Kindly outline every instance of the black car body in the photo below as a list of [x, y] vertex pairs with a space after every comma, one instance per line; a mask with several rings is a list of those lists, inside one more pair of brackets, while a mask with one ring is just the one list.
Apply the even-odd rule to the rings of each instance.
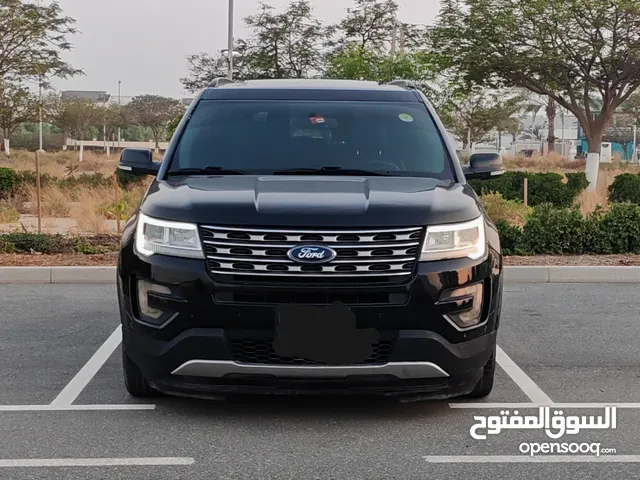
[[[502, 299], [502, 258], [498, 232], [465, 179], [503, 173], [498, 155], [474, 155], [469, 166], [462, 167], [441, 123], [425, 96], [408, 82], [377, 83], [321, 80], [220, 82], [200, 92], [184, 116], [161, 163], [152, 161], [151, 151], [123, 150], [119, 168], [132, 175], [156, 175], [137, 211], [125, 225], [118, 265], [118, 295], [123, 331], [123, 363], [127, 390], [133, 395], [173, 394], [205, 397], [229, 393], [370, 393], [412, 398], [438, 399], [464, 395], [483, 397], [491, 391]], [[288, 337], [281, 331], [287, 323]]]

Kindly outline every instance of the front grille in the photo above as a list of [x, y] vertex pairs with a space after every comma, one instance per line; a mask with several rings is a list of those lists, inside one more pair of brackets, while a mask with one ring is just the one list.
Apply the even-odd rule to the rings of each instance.
[[[254, 277], [289, 278], [334, 279], [354, 278], [364, 282], [392, 277], [406, 277], [412, 274], [418, 255], [423, 231], [422, 227], [365, 230], [345, 229], [261, 229], [207, 226], [201, 226], [201, 236], [210, 271], [216, 275], [225, 275]], [[326, 264], [299, 264], [289, 258], [286, 253], [292, 248], [301, 245], [319, 245], [328, 247], [336, 251], [336, 258]]]
[[[237, 362], [256, 364], [289, 365], [326, 365], [324, 363], [297, 357], [282, 357], [276, 354], [272, 346], [273, 338], [248, 338], [233, 338], [228, 340], [233, 360]], [[355, 364], [368, 365], [382, 364], [387, 363], [393, 351], [395, 343], [394, 339], [389, 338], [382, 339], [373, 344], [372, 354], [364, 361]], [[332, 348], [329, 344], [326, 348]]]
[[409, 301], [409, 293], [363, 292], [351, 293], [347, 292], [333, 293], [327, 293], [320, 290], [313, 290], [309, 292], [300, 292], [292, 290], [285, 290], [281, 292], [255, 293], [231, 292], [215, 292], [214, 301], [219, 304], [277, 305], [290, 303], [316, 305], [329, 305], [335, 302], [340, 302], [346, 305], [358, 305], [362, 306], [371, 305], [406, 305]]

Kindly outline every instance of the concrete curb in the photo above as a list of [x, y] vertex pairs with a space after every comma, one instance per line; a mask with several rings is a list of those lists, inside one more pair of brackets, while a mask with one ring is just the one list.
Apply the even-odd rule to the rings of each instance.
[[[632, 266], [613, 267], [609, 266], [506, 266], [505, 271], [505, 283], [640, 283], [640, 267]], [[69, 267], [0, 267], [0, 284], [113, 284], [116, 280], [116, 267]]]

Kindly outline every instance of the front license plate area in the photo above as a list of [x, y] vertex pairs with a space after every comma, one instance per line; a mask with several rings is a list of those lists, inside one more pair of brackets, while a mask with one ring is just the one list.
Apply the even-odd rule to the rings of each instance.
[[373, 344], [379, 340], [379, 332], [374, 329], [357, 329], [355, 315], [350, 309], [340, 302], [336, 302], [328, 306], [316, 306], [292, 304], [282, 304], [276, 310], [276, 336], [274, 340], [273, 347], [276, 354], [282, 357], [297, 357], [321, 363], [337, 365], [347, 365], [363, 362], [373, 354]]

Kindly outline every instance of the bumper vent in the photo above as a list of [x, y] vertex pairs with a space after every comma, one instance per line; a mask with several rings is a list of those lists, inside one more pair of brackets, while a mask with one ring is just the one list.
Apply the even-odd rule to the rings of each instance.
[[[382, 280], [391, 277], [407, 277], [412, 274], [418, 255], [423, 233], [423, 227], [413, 227], [394, 229], [359, 230], [347, 229], [340, 230], [308, 229], [301, 230], [277, 229], [256, 229], [212, 226], [200, 226], [201, 236], [205, 253], [210, 270], [215, 275], [227, 275], [251, 277], [262, 277], [262, 281], [274, 279], [335, 279]], [[333, 249], [337, 254], [330, 262], [319, 264], [303, 264], [293, 261], [287, 254], [291, 248], [306, 245], [319, 245]]]
[[[325, 364], [320, 362], [294, 357], [279, 357], [274, 350], [272, 345], [273, 339], [238, 338], [228, 340], [234, 361], [242, 363], [257, 364], [284, 365], [316, 365], [320, 366]], [[391, 339], [382, 339], [372, 345], [373, 348], [371, 356], [363, 362], [359, 362], [358, 364], [368, 365], [381, 364], [387, 363], [393, 352], [395, 342]]]

